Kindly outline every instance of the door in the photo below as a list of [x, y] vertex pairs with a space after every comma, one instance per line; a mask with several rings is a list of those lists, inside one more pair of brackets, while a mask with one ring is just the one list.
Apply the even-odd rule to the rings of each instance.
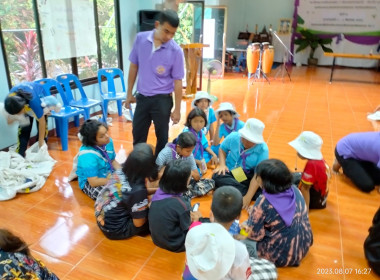
[[205, 48], [203, 54], [203, 63], [206, 63], [212, 60], [218, 60], [222, 65], [222, 71], [221, 75], [223, 78], [224, 72], [225, 57], [226, 47], [226, 42], [225, 38], [227, 23], [227, 8], [224, 6], [206, 6], [204, 14], [204, 33], [203, 44], [208, 44], [211, 46], [209, 48]]
[[[179, 3], [178, 9], [178, 13], [180, 20], [180, 24], [174, 37], [174, 39], [179, 45], [183, 44], [184, 45], [192, 43], [202, 43], [203, 26], [204, 6], [204, 1], [194, 1], [188, 0], [183, 3]], [[200, 59], [198, 68], [197, 73], [196, 84], [197, 90], [200, 90], [202, 86], [202, 79], [200, 79], [202, 72], [202, 59]], [[186, 88], [186, 77], [183, 82]]]

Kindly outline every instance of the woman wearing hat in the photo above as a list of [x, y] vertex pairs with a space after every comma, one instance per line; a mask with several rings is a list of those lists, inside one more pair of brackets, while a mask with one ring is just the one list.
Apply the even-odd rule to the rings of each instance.
[[341, 167], [345, 175], [361, 190], [365, 192], [369, 192], [373, 190], [376, 185], [380, 185], [380, 132], [362, 132], [358, 133], [353, 133], [346, 136], [339, 140], [335, 149], [335, 160], [333, 166], [333, 171], [337, 174]]
[[192, 102], [192, 108], [198, 108], [205, 112], [207, 119], [207, 123], [206, 127], [202, 130], [205, 135], [207, 136], [208, 131], [210, 134], [210, 142], [213, 142], [214, 134], [214, 124], [212, 123], [216, 122], [216, 118], [215, 113], [212, 107], [213, 101], [208, 93], [203, 91], [198, 91], [195, 96], [194, 100]]
[[328, 187], [327, 183], [330, 176], [329, 167], [323, 158], [321, 151], [323, 141], [321, 137], [313, 132], [309, 131], [304, 131], [294, 140], [288, 143], [297, 151], [298, 158], [306, 159], [307, 161], [299, 183], [299, 187], [307, 205], [308, 209], [322, 209], [326, 207], [328, 192]]
[[41, 105], [41, 97], [43, 97], [43, 87], [39, 84], [31, 82], [24, 82], [12, 88], [9, 94], [4, 101], [4, 109], [10, 115], [6, 118], [9, 125], [15, 121], [19, 121], [18, 137], [18, 141], [16, 150], [21, 156], [25, 156], [25, 152], [30, 138], [34, 117], [37, 121], [38, 132], [37, 137], [40, 147], [44, 144], [48, 133], [46, 123], [47, 125], [46, 117], [44, 114], [44, 109]]
[[269, 158], [268, 147], [265, 142], [262, 134], [265, 126], [264, 123], [257, 119], [252, 118], [247, 120], [243, 128], [237, 132], [233, 132], [229, 135], [226, 138], [221, 145], [219, 151], [219, 165], [214, 171], [213, 179], [215, 180], [215, 188], [223, 186], [232, 186], [237, 188], [243, 195], [243, 208], [247, 209], [252, 199], [256, 199], [261, 192], [257, 183], [253, 178], [255, 167], [262, 161]]
[[[217, 124], [213, 140], [213, 144], [211, 148], [218, 156], [220, 145], [220, 141], [228, 136], [231, 132], [239, 130], [244, 127], [244, 122], [238, 119], [239, 115], [232, 104], [228, 102], [224, 102], [219, 105], [219, 107], [216, 111], [217, 115]], [[220, 124], [220, 119], [224, 123]]]

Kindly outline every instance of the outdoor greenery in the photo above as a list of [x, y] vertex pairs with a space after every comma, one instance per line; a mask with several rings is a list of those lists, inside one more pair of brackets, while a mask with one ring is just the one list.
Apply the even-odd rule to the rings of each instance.
[[[42, 76], [39, 60], [38, 45], [35, 39], [31, 41], [29, 40], [35, 38], [34, 35], [35, 24], [34, 20], [32, 2], [31, 0], [14, 2], [14, 0], [1, 0], [0, 9], [0, 16], [1, 26], [3, 33], [4, 44], [6, 48], [8, 65], [11, 73], [12, 82], [16, 83], [22, 80], [28, 80]], [[31, 62], [36, 65], [34, 67], [30, 67]], [[18, 57], [21, 53], [23, 57]]]
[[[0, 20], [7, 60], [12, 82], [14, 84], [24, 81], [31, 81], [42, 77], [41, 62], [39, 51], [33, 7], [33, 0], [0, 0]], [[80, 57], [77, 58], [78, 70], [81, 79], [95, 76], [98, 69], [102, 67], [118, 67], [117, 45], [115, 19], [114, 0], [98, 0], [97, 5], [99, 25], [101, 56], [102, 54], [102, 66], [98, 66], [98, 58], [96, 55]], [[71, 59], [59, 59], [55, 60], [46, 61], [45, 66], [49, 77], [53, 77], [58, 74], [71, 71]]]
[[193, 11], [194, 6], [190, 4], [186, 3], [180, 3], [179, 5], [178, 12], [180, 19], [180, 24], [174, 37], [174, 39], [179, 45], [184, 44], [188, 44], [192, 42], [193, 42], [193, 37], [194, 15], [194, 9]]

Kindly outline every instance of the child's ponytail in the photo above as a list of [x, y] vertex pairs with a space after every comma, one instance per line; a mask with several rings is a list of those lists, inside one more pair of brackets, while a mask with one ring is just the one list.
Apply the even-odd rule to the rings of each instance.
[[33, 94], [29, 92], [25, 91], [21, 89], [18, 89], [15, 93], [17, 94], [15, 95], [22, 97], [24, 100], [25, 98], [26, 104], [30, 104], [29, 103], [32, 99], [33, 98]]

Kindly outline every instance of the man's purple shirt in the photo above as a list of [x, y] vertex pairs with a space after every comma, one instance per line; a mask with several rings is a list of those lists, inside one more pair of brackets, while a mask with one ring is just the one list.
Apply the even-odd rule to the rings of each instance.
[[138, 66], [138, 74], [137, 91], [146, 96], [151, 96], [159, 94], [166, 94], [174, 92], [174, 80], [182, 80], [184, 76], [184, 62], [183, 51], [173, 39], [161, 45], [159, 49], [153, 52], [153, 37], [155, 30], [151, 31], [141, 32], [137, 34], [133, 47], [129, 57], [130, 61]]
[[378, 168], [380, 168], [380, 132], [362, 132], [360, 133], [353, 133], [346, 136], [341, 139], [337, 144], [336, 148], [339, 155], [346, 159], [351, 158], [359, 160], [371, 162], [377, 165]]

